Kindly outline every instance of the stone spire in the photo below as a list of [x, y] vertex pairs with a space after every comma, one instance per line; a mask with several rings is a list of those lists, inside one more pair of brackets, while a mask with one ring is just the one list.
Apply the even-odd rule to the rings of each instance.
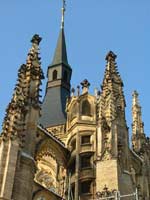
[[[32, 46], [28, 54], [26, 64], [22, 64], [18, 72], [18, 81], [16, 85], [12, 99], [6, 110], [6, 115], [3, 123], [2, 134], [0, 138], [0, 147], [1, 151], [0, 160], [0, 195], [1, 199], [21, 199], [23, 200], [32, 199], [32, 192], [34, 172], [35, 166], [34, 155], [35, 151], [37, 128], [38, 120], [40, 113], [40, 103], [39, 96], [41, 81], [44, 77], [42, 72], [40, 59], [39, 54], [39, 44], [41, 39], [38, 35], [34, 35], [31, 41], [32, 42]], [[28, 187], [31, 188], [29, 192]], [[21, 195], [23, 194], [29, 194], [27, 195]]]
[[[96, 167], [97, 173], [97, 181], [96, 185], [97, 185], [96, 191], [100, 191], [99, 195], [100, 194], [104, 193], [103, 189], [105, 184], [109, 188], [119, 190], [121, 190], [120, 185], [124, 188], [126, 188], [126, 182], [121, 182], [118, 177], [122, 177], [125, 171], [129, 171], [129, 139], [128, 130], [125, 118], [125, 99], [123, 91], [123, 83], [117, 68], [116, 61], [117, 56], [111, 51], [106, 55], [106, 67], [103, 82], [101, 87], [102, 89], [99, 100], [97, 104], [98, 110], [98, 119], [97, 142], [97, 169]], [[98, 177], [98, 174], [107, 174], [108, 166], [111, 167], [111, 173], [115, 176], [106, 176]], [[128, 180], [130, 180], [130, 176], [128, 173]], [[112, 180], [117, 180], [115, 181], [112, 184]]]
[[18, 82], [16, 85], [12, 99], [8, 106], [6, 110], [6, 115], [4, 119], [2, 131], [2, 135], [5, 137], [12, 137], [16, 136], [25, 129], [25, 118], [29, 108], [31, 106], [38, 108], [40, 107], [39, 95], [39, 91], [40, 91], [39, 87], [41, 84], [41, 79], [43, 79], [44, 78], [42, 70], [40, 66], [39, 48], [38, 46], [41, 40], [41, 39], [38, 35], [34, 35], [31, 41], [32, 42], [32, 46], [28, 54], [26, 64], [21, 65], [20, 69], [18, 71]]
[[141, 107], [139, 102], [138, 95], [137, 91], [134, 91], [132, 97], [133, 95], [132, 110], [132, 121], [133, 119], [132, 126], [132, 142], [133, 148], [135, 151], [139, 151], [141, 149], [142, 145], [143, 144], [145, 140], [144, 127], [144, 123], [142, 121], [142, 116]]
[[115, 119], [118, 114], [123, 116], [124, 118], [125, 100], [123, 92], [123, 83], [119, 74], [116, 64], [115, 59], [118, 57], [111, 51], [107, 54], [106, 59], [107, 62], [106, 67], [103, 82], [101, 88], [102, 88], [101, 101], [101, 111], [105, 112], [103, 114], [101, 113], [109, 121], [111, 121]]

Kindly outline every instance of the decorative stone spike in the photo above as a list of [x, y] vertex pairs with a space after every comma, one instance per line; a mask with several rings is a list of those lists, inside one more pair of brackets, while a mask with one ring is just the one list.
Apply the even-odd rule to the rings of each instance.
[[28, 55], [26, 64], [21, 65], [18, 71], [18, 81], [14, 90], [14, 93], [11, 101], [8, 106], [6, 110], [6, 115], [4, 119], [2, 133], [5, 137], [9, 137], [13, 134], [19, 133], [19, 132], [23, 131], [25, 127], [24, 122], [25, 117], [27, 112], [28, 112], [28, 106], [33, 106], [40, 107], [40, 100], [39, 102], [40, 93], [39, 95], [40, 90], [39, 86], [41, 85], [41, 81], [44, 77], [42, 70], [40, 66], [39, 50], [38, 46], [42, 38], [39, 35], [35, 34], [32, 39], [31, 42], [32, 42], [32, 46]]
[[107, 54], [105, 59], [109, 62], [111, 61], [115, 61], [116, 57], [117, 59], [117, 55], [116, 55], [111, 51], [109, 51], [108, 54]]
[[78, 84], [77, 89], [77, 96], [81, 95], [80, 94], [80, 86]]
[[138, 97], [139, 96], [137, 92], [138, 91], [134, 91], [132, 95], [133, 98], [132, 103], [132, 121], [133, 119], [132, 126], [132, 145], [133, 149], [137, 152], [141, 150], [145, 144], [146, 138], [144, 132], [144, 124], [142, 120], [142, 113], [141, 108]]
[[36, 34], [32, 37], [31, 42], [31, 43], [35, 43], [35, 44], [39, 45], [42, 39], [38, 34]]
[[[110, 123], [113, 120], [119, 115], [118, 117], [120, 117], [124, 118], [125, 109], [126, 103], [125, 105], [125, 100], [123, 92], [123, 83], [121, 79], [116, 65], [115, 60], [117, 57], [111, 50], [106, 56], [106, 62], [107, 60], [106, 68], [103, 81], [102, 87], [101, 102], [101, 106], [98, 106], [101, 108], [101, 112], [103, 113], [99, 114], [104, 116]], [[102, 101], [103, 98], [103, 103]]]
[[82, 94], [87, 93], [89, 88], [90, 84], [87, 79], [85, 79], [81, 82], [82, 88]]

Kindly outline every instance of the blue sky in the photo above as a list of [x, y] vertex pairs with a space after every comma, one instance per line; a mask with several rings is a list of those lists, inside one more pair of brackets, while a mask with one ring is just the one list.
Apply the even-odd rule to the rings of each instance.
[[[73, 69], [72, 86], [76, 87], [82, 80], [86, 78], [90, 81], [91, 85], [90, 91], [94, 94], [94, 87], [99, 88], [103, 78], [105, 66], [105, 55], [110, 50], [114, 51], [118, 56], [117, 60], [119, 71], [124, 82], [124, 90], [127, 104], [126, 115], [128, 126], [131, 127], [131, 113], [132, 91], [136, 89], [140, 94], [140, 102], [142, 106], [143, 120], [145, 123], [145, 131], [148, 136], [150, 132], [149, 112], [150, 114], [150, 97], [149, 93], [150, 77], [150, 59], [150, 1], [148, 0], [67, 0], [67, 11], [65, 19], [65, 27], [68, 56], [69, 62]], [[6, 107], [10, 100], [17, 77], [17, 71], [20, 65], [25, 62], [28, 51], [30, 47], [30, 40], [33, 34], [38, 33], [43, 39], [41, 43], [41, 47], [42, 67], [46, 75], [47, 66], [51, 63], [57, 40], [60, 27], [60, 23], [61, 13], [60, 9], [62, 4], [62, 0], [0, 0], [0, 59], [1, 63], [0, 94], [0, 125], [2, 122]], [[46, 79], [43, 83], [43, 89], [44, 91]]]

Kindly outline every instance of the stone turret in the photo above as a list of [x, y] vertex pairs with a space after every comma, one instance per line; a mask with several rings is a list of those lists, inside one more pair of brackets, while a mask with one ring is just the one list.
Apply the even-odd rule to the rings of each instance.
[[6, 115], [3, 124], [2, 134], [0, 140], [0, 199], [15, 199], [30, 200], [32, 197], [32, 193], [34, 170], [34, 161], [35, 143], [37, 124], [40, 112], [40, 103], [39, 96], [41, 81], [44, 77], [42, 72], [39, 54], [39, 44], [41, 39], [38, 35], [34, 35], [31, 41], [32, 42], [32, 46], [28, 54], [26, 64], [22, 64], [18, 72], [18, 82], [16, 85], [12, 99], [6, 110]]

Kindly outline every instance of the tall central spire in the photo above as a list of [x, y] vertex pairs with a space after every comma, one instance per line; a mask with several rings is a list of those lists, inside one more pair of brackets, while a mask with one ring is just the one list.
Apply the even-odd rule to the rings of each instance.
[[65, 110], [66, 106], [66, 100], [70, 95], [70, 82], [71, 78], [72, 70], [69, 64], [68, 65], [67, 53], [65, 37], [64, 28], [64, 22], [66, 7], [66, 0], [63, 0], [62, 12], [61, 23], [61, 27], [53, 59], [51, 64], [48, 68], [48, 79], [46, 93], [43, 103], [42, 108], [42, 115], [40, 121], [40, 122], [44, 127], [48, 128], [56, 125], [60, 125], [65, 123], [66, 121], [66, 114]]
[[66, 0], [63, 0], [62, 12], [61, 23], [61, 29], [60, 31], [58, 40], [54, 56], [51, 66], [58, 65], [62, 63], [66, 65], [68, 67], [70, 67], [68, 63], [67, 55], [66, 44], [65, 38], [64, 27], [65, 12], [66, 10]]

